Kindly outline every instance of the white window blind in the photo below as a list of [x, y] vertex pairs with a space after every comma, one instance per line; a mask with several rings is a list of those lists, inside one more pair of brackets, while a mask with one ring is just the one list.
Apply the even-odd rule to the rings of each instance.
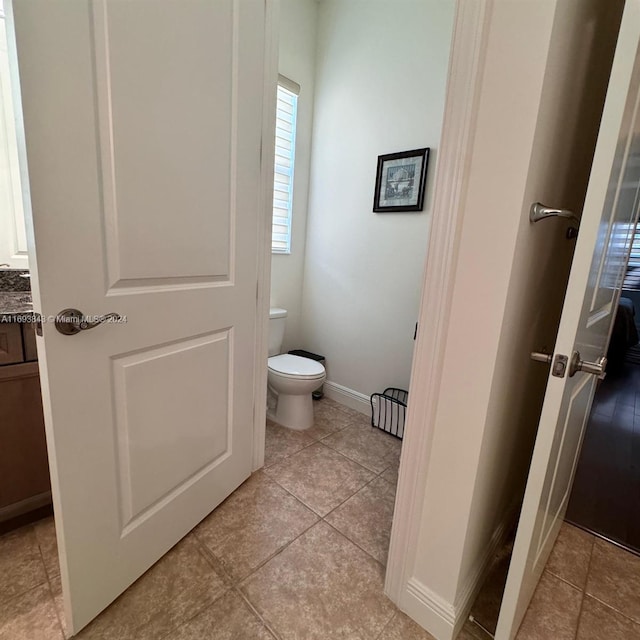
[[277, 93], [274, 186], [272, 235], [272, 253], [288, 254], [291, 250], [291, 230], [295, 152], [297, 105], [299, 86], [280, 75]]
[[629, 233], [633, 233], [633, 238], [631, 246], [629, 259], [623, 284], [623, 289], [632, 290], [640, 290], [640, 223], [634, 227], [629, 225], [620, 225], [614, 234], [614, 241], [625, 242], [626, 238]]

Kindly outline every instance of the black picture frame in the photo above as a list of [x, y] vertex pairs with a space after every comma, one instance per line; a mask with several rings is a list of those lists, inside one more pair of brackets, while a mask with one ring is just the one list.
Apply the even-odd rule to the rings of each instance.
[[373, 211], [378, 213], [387, 212], [414, 212], [423, 210], [424, 204], [425, 188], [430, 148], [423, 148], [378, 156], [378, 161], [374, 196]]

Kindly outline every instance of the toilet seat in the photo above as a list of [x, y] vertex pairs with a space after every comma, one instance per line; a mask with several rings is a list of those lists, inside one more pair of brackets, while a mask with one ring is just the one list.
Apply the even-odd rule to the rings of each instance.
[[280, 377], [294, 379], [307, 380], [319, 379], [325, 377], [325, 370], [322, 364], [316, 361], [306, 358], [289, 354], [283, 354], [274, 356], [268, 358], [268, 367], [270, 372]]

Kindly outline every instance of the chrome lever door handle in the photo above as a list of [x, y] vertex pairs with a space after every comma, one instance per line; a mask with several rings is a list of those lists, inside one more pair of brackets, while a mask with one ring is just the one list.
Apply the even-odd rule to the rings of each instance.
[[62, 335], [74, 335], [80, 332], [94, 328], [101, 324], [113, 320], [118, 321], [122, 319], [120, 315], [116, 313], [109, 313], [102, 316], [95, 317], [95, 319], [89, 320], [82, 312], [77, 309], [69, 308], [62, 311], [56, 316], [55, 323], [55, 327]]
[[569, 376], [572, 377], [579, 371], [595, 375], [601, 380], [605, 378], [606, 373], [607, 359], [605, 356], [601, 356], [597, 361], [593, 362], [587, 361], [582, 361], [579, 351], [574, 351], [572, 357], [569, 367]]
[[535, 223], [541, 220], [556, 217], [570, 219], [576, 222], [580, 221], [578, 217], [571, 211], [566, 209], [557, 209], [546, 206], [538, 202], [531, 204], [529, 219], [530, 217], [530, 222]]

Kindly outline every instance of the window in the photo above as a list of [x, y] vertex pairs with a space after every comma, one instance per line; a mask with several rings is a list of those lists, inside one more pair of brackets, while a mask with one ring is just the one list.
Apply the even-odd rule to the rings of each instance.
[[619, 241], [625, 242], [628, 234], [633, 232], [633, 238], [630, 250], [630, 254], [622, 289], [631, 290], [640, 290], [640, 223], [634, 226], [623, 224], [617, 226], [619, 227], [614, 233], [614, 238]]
[[274, 192], [273, 207], [272, 242], [272, 253], [287, 254], [291, 253], [291, 229], [293, 194], [297, 108], [299, 85], [280, 75], [277, 92], [276, 135], [275, 140]]

